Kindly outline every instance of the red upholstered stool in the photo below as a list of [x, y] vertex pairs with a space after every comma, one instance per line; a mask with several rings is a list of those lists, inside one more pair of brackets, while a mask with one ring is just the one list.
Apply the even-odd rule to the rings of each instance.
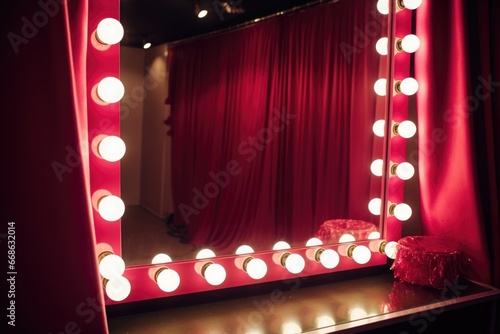
[[409, 283], [425, 286], [430, 286], [439, 289], [446, 288], [446, 284], [452, 284], [460, 275], [464, 273], [468, 265], [468, 260], [459, 246], [455, 243], [440, 237], [428, 236], [409, 236], [399, 240], [395, 261], [392, 266], [394, 273], [394, 277]]
[[321, 240], [325, 243], [335, 243], [339, 242], [340, 237], [345, 234], [350, 234], [357, 240], [366, 240], [372, 232], [378, 231], [377, 226], [371, 223], [361, 220], [343, 219], [326, 220], [320, 227], [314, 236]]

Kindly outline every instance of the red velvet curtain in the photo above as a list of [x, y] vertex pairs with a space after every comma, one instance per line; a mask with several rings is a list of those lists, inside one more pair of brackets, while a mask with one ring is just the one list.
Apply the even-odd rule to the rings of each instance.
[[500, 232], [498, 202], [500, 159], [499, 153], [500, 143], [498, 132], [500, 125], [498, 113], [500, 102], [500, 50], [498, 42], [500, 25], [495, 15], [499, 13], [498, 1], [425, 1], [417, 13], [417, 35], [421, 37], [423, 44], [416, 57], [416, 76], [422, 87], [418, 94], [419, 160], [423, 233], [430, 235], [444, 235], [462, 244], [472, 264], [472, 270], [467, 274], [472, 278], [500, 286]]
[[374, 181], [369, 170], [373, 157], [382, 158], [382, 142], [375, 141], [371, 128], [375, 119], [384, 118], [383, 98], [377, 98], [372, 88], [381, 70], [375, 44], [385, 31], [382, 16], [374, 11], [374, 2], [358, 0], [326, 4], [289, 15], [277, 17], [249, 27], [213, 37], [201, 39], [171, 47], [169, 54], [169, 78], [171, 115], [173, 189], [176, 224], [187, 223], [190, 241], [197, 247], [207, 246], [220, 251], [233, 251], [238, 244], [247, 243], [258, 249], [268, 249], [280, 238], [297, 245], [303, 245], [326, 219], [345, 218], [367, 220], [378, 224], [378, 218], [369, 213], [367, 206], [371, 198], [380, 196], [380, 181]]
[[[98, 276], [88, 189], [88, 177], [86, 113], [86, 62], [88, 1], [11, 1], [3, 4], [2, 43], [4, 71], [2, 107], [2, 170], [1, 174], [3, 198], [0, 241], [4, 272], [2, 281], [15, 276], [14, 284], [2, 290], [2, 326], [10, 333], [107, 333], [102, 291]], [[18, 274], [7, 274], [7, 245], [15, 249], [15, 262], [10, 270]], [[7, 240], [8, 222], [14, 222], [15, 244]], [[8, 325], [6, 315], [13, 313], [8, 308], [14, 300], [15, 327]], [[16, 290], [7, 300], [7, 291]]]

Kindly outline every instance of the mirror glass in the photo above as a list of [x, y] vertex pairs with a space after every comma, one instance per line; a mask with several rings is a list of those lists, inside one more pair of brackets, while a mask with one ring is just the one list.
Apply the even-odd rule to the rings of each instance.
[[[374, 82], [387, 76], [387, 58], [376, 53], [376, 45], [380, 38], [387, 36], [387, 17], [376, 11], [377, 0], [337, 0], [288, 12], [246, 26], [187, 40], [156, 44], [146, 50], [138, 45], [121, 47], [121, 79], [127, 91], [121, 102], [121, 137], [127, 145], [127, 152], [121, 163], [121, 196], [128, 207], [121, 221], [122, 241], [122, 256], [128, 266], [149, 264], [157, 253], [167, 253], [174, 261], [194, 258], [199, 250], [210, 247], [217, 255], [234, 254], [240, 245], [249, 245], [256, 251], [270, 250], [277, 241], [285, 241], [292, 247], [304, 246], [309, 239], [317, 237], [324, 243], [339, 243], [341, 237], [362, 240], [381, 234], [382, 218], [369, 212], [369, 202], [375, 198], [383, 198], [383, 178], [376, 172], [383, 169], [384, 139], [375, 135], [372, 128], [376, 120], [384, 120], [387, 108], [386, 97], [374, 94]], [[272, 78], [256, 77], [250, 73], [275, 71], [283, 63], [290, 68], [281, 71], [293, 84], [286, 85], [283, 99], [278, 102], [258, 104], [259, 98], [251, 95], [237, 96], [247, 101], [239, 106], [229, 106], [231, 99], [225, 96], [216, 107], [207, 105], [215, 98], [206, 95], [207, 88], [220, 86], [222, 78], [217, 77], [207, 86], [191, 87], [182, 92], [193, 97], [179, 102], [180, 88], [173, 93], [169, 83], [180, 84], [180, 76], [193, 75], [188, 69], [199, 70], [195, 76], [201, 83], [211, 82], [203, 75], [211, 75], [228, 68], [238, 70], [236, 82], [252, 88], [252, 83], [267, 90], [275, 83]], [[315, 26], [301, 31], [303, 44], [289, 45], [295, 37], [291, 32], [275, 34], [284, 39], [276, 39], [258, 49], [271, 45], [280, 47], [280, 57], [267, 68], [256, 68], [250, 56], [247, 66], [234, 66], [228, 51], [237, 46], [226, 42], [233, 36], [244, 36], [237, 47], [243, 48], [262, 30], [274, 25], [291, 25], [311, 12], [332, 12], [330, 33]], [[219, 52], [223, 60], [217, 63], [221, 68], [202, 70], [200, 63], [189, 63], [188, 58], [198, 59], [192, 50], [207, 53]], [[296, 76], [314, 70], [313, 80], [302, 80]], [[301, 91], [307, 91], [310, 103], [301, 102]], [[257, 104], [250, 118], [247, 103]], [[232, 116], [243, 117], [236, 122], [223, 123]], [[159, 14], [140, 12], [153, 20]], [[312, 57], [301, 57], [305, 52], [315, 49]], [[274, 133], [269, 133], [271, 121], [276, 125]], [[126, 33], [129, 18], [122, 19]], [[296, 66], [287, 57], [301, 60]], [[190, 107], [187, 102], [199, 104], [196, 108]], [[222, 138], [230, 132], [231, 140]], [[190, 126], [184, 126], [189, 119], [193, 121]], [[262, 54], [250, 49], [254, 56]], [[178, 75], [172, 78], [173, 68]], [[222, 111], [226, 118], [219, 118]]]

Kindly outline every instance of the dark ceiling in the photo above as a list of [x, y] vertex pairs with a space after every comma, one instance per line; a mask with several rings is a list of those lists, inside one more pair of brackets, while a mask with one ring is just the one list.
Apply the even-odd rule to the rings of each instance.
[[[133, 47], [142, 47], [142, 39], [146, 38], [154, 45], [169, 43], [235, 26], [241, 24], [276, 13], [303, 6], [325, 2], [329, 0], [208, 0], [203, 1], [189, 0], [120, 0], [120, 20], [125, 30], [125, 36], [120, 44]], [[208, 10], [208, 15], [201, 20], [195, 14], [195, 7], [196, 3]]]

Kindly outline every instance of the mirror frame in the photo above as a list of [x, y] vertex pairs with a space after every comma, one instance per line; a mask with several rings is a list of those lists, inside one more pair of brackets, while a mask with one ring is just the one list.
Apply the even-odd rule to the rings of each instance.
[[[340, 264], [333, 269], [327, 269], [310, 257], [321, 246], [307, 247], [294, 247], [285, 251], [262, 251], [251, 254], [265, 261], [268, 266], [267, 276], [258, 281], [251, 278], [237, 265], [250, 255], [226, 255], [204, 260], [185, 260], [157, 265], [146, 265], [127, 267], [122, 275], [130, 282], [131, 290], [126, 299], [119, 301], [112, 300], [106, 295], [106, 305], [112, 305], [202, 292], [297, 278], [386, 265], [389, 260], [379, 246], [388, 241], [397, 241], [401, 236], [403, 223], [387, 213], [390, 203], [401, 203], [404, 195], [404, 182], [394, 177], [387, 177], [390, 173], [390, 163], [385, 163], [381, 192], [382, 196], [381, 220], [379, 228], [381, 239], [358, 241], [352, 243], [323, 245], [324, 249], [333, 249], [340, 254]], [[120, 196], [120, 162], [109, 163], [95, 155], [95, 137], [102, 134], [120, 136], [120, 103], [107, 104], [99, 103], [96, 97], [96, 86], [101, 79], [108, 76], [120, 77], [119, 60], [120, 45], [103, 46], [95, 39], [95, 31], [100, 20], [109, 17], [119, 19], [120, 1], [89, 0], [88, 42], [87, 55], [87, 70], [89, 147], [93, 148], [88, 153], [90, 171], [89, 185], [92, 203], [96, 246], [96, 258], [105, 249], [121, 257], [121, 221], [109, 222], [102, 219], [96, 209], [99, 198], [105, 193]], [[386, 124], [383, 155], [383, 161], [401, 162], [406, 160], [406, 142], [398, 136], [392, 135], [392, 126], [387, 126], [390, 120], [397, 122], [407, 119], [408, 107], [408, 97], [393, 92], [394, 78], [404, 78], [410, 75], [410, 55], [403, 53], [396, 55], [396, 50], [389, 50], [388, 65], [387, 91], [385, 113]], [[400, 10], [396, 12], [396, 0], [389, 0], [391, 11], [388, 18], [388, 31], [389, 45], [395, 45], [396, 35], [403, 36], [411, 32], [412, 13], [408, 10]], [[175, 270], [181, 278], [181, 285], [174, 291], [169, 293], [162, 291], [154, 280], [155, 272], [164, 267]], [[221, 285], [211, 286], [200, 274], [201, 267], [208, 261], [220, 264], [226, 269], [227, 275], [226, 279]], [[306, 267], [299, 275], [292, 274], [280, 265], [279, 259], [284, 252], [299, 253], [306, 261]], [[368, 247], [371, 251], [371, 260], [365, 264], [359, 264], [348, 257], [348, 247], [360, 245]]]

